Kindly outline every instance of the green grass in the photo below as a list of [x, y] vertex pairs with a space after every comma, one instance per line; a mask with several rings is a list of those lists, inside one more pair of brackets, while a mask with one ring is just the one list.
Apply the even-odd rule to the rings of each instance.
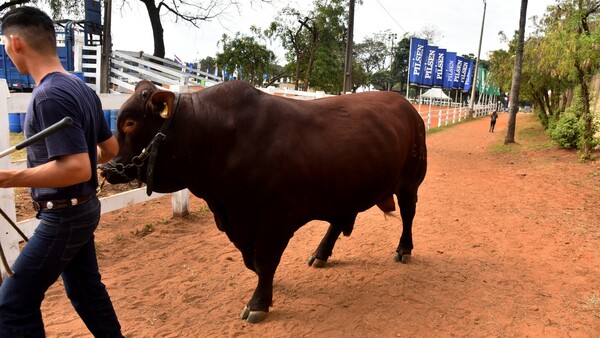
[[193, 213], [200, 214], [205, 214], [210, 213], [210, 210], [208, 206], [206, 205], [202, 205], [197, 208], [197, 210]]
[[492, 152], [496, 153], [505, 154], [520, 152], [521, 151], [551, 149], [556, 147], [556, 146], [547, 135], [545, 130], [537, 118], [532, 114], [526, 118], [517, 121], [515, 136], [515, 144], [504, 145], [505, 133], [498, 133], [497, 140], [491, 147]]
[[505, 145], [503, 139], [498, 143], [494, 144], [491, 146], [491, 150], [493, 153], [502, 154], [507, 154], [514, 153], [518, 152], [519, 149], [518, 145]]
[[[10, 145], [12, 146], [16, 145], [25, 140], [24, 134], [22, 133], [17, 133], [11, 132], [10, 135]], [[25, 149], [21, 149], [11, 154], [11, 157], [12, 161], [22, 160], [26, 159], [26, 151]]]

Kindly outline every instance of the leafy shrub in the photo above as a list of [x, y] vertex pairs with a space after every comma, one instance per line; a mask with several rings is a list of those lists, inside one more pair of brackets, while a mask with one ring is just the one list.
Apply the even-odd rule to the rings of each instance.
[[550, 120], [548, 132], [552, 140], [557, 143], [559, 147], [570, 149], [577, 148], [580, 139], [579, 116], [569, 109], [567, 112], [563, 113], [557, 121]]
[[[552, 140], [560, 147], [569, 149], [576, 148], [581, 152], [585, 144], [590, 148], [594, 147], [598, 144], [598, 140], [595, 136], [598, 129], [598, 125], [594, 120], [592, 111], [588, 117], [589, 123], [583, 116], [584, 108], [583, 99], [580, 87], [576, 87], [574, 93], [573, 101], [563, 114], [562, 113], [558, 119], [554, 118], [549, 119], [548, 124], [548, 133]], [[584, 157], [589, 157], [589, 154], [580, 154]], [[590, 129], [586, 129], [586, 125], [591, 125]]]

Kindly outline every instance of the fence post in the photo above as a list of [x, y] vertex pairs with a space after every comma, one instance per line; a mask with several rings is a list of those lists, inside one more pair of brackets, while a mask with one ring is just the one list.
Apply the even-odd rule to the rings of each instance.
[[[96, 78], [96, 92], [100, 94], [101, 85], [103, 77], [109, 76], [109, 74], [102, 74], [102, 69], [101, 65], [102, 59], [102, 46], [100, 46], [102, 45], [96, 46], [95, 58], [96, 62], [95, 74]], [[110, 79], [109, 80], [108, 78], [107, 83], [109, 83]], [[110, 68], [110, 65], [107, 66]]]
[[[427, 115], [427, 129], [430, 129], [431, 128], [431, 124], [432, 114], [430, 110]], [[441, 115], [441, 109], [439, 114]]]
[[[188, 189], [183, 189], [172, 194], [172, 201], [173, 217], [183, 217], [189, 215], [189, 194], [190, 194]], [[188, 86], [182, 85], [171, 85], [170, 89], [175, 92], [182, 93], [188, 92]]]
[[[454, 114], [452, 114], [452, 122], [453, 124], [456, 123], [456, 106], [454, 106]], [[460, 122], [460, 108], [458, 111], [458, 122]], [[448, 124], [447, 120], [446, 123], [447, 124]], [[462, 107], [462, 102], [461, 105]]]
[[[0, 79], [0, 150], [4, 150], [10, 147], [8, 112], [8, 99], [10, 95], [7, 84], [6, 79]], [[1, 232], [0, 241], [9, 265], [13, 263], [19, 253], [18, 242], [19, 237], [6, 220], [0, 217], [0, 234]], [[16, 213], [14, 196], [14, 192], [13, 188], [0, 188], [0, 207], [12, 220], [16, 220]], [[10, 169], [11, 156], [6, 156], [0, 159], [0, 169]], [[3, 278], [8, 273], [0, 266], [1, 271]]]

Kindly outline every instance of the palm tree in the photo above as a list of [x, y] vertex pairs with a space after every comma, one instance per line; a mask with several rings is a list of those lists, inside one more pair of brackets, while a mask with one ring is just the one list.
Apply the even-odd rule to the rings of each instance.
[[519, 25], [518, 40], [517, 48], [513, 72], [509, 104], [510, 106], [508, 126], [507, 134], [505, 139], [504, 144], [515, 143], [516, 116], [518, 112], [518, 99], [520, 88], [522, 64], [524, 45], [525, 28], [526, 20], [526, 15], [528, 0], [521, 0], [521, 5]]

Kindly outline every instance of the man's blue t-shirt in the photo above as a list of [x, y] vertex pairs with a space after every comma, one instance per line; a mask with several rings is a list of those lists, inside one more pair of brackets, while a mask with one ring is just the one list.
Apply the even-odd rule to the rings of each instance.
[[34, 167], [44, 164], [61, 156], [82, 153], [88, 153], [90, 158], [92, 177], [89, 181], [71, 186], [56, 188], [42, 188], [32, 187], [31, 192], [33, 200], [67, 199], [84, 196], [95, 193], [98, 183], [96, 171], [97, 161], [97, 144], [110, 138], [112, 134], [104, 117], [100, 100], [96, 93], [82, 81], [74, 75], [58, 72], [54, 72], [45, 76], [33, 91], [32, 100], [26, 113], [25, 130], [26, 137], [30, 137], [68, 116], [74, 120], [72, 125], [27, 147], [28, 167]]

